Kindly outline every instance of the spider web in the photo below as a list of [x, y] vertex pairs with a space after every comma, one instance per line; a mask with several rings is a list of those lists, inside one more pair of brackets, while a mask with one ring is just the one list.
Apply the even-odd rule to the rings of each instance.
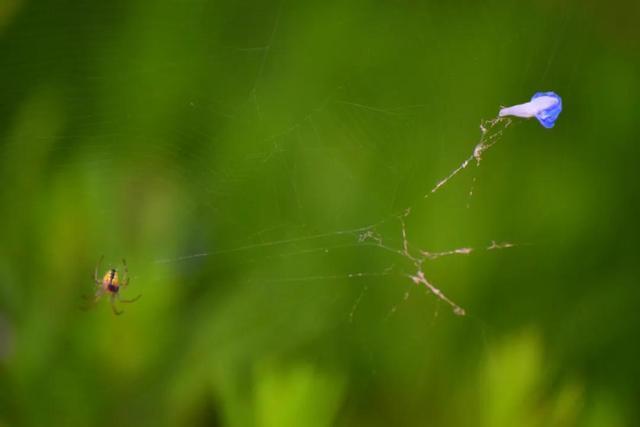
[[[609, 387], [620, 372], [632, 372], [635, 347], [626, 347], [634, 323], [617, 313], [635, 313], [628, 283], [634, 272], [632, 227], [604, 222], [633, 223], [633, 211], [609, 193], [634, 200], [629, 187], [637, 145], [632, 139], [635, 95], [635, 22], [627, 8], [569, 2], [516, 3], [486, 0], [463, 5], [432, 2], [150, 2], [27, 2], [12, 0], [0, 6], [1, 93], [0, 124], [3, 229], [0, 298], [0, 362], [19, 354], [8, 369], [23, 409], [7, 403], [0, 410], [33, 415], [32, 425], [42, 425], [48, 409], [80, 414], [78, 425], [92, 424], [83, 410], [113, 414], [112, 396], [122, 396], [132, 413], [161, 398], [188, 412], [199, 398], [215, 400], [199, 387], [205, 381], [226, 399], [264, 359], [297, 359], [347, 375], [363, 404], [350, 400], [345, 424], [400, 425], [406, 416], [451, 425], [478, 424], [457, 418], [474, 398], [468, 395], [478, 364], [495, 346], [488, 341], [531, 325], [543, 331], [554, 383], [533, 391], [534, 401], [575, 373], [585, 372], [585, 390]], [[104, 303], [91, 313], [74, 310], [93, 289], [90, 274], [103, 253], [105, 269], [126, 257], [132, 281], [123, 298], [144, 296], [115, 320]], [[502, 106], [526, 101], [534, 91], [555, 90], [573, 104], [554, 131], [542, 130], [537, 123], [493, 118]], [[126, 373], [146, 373], [176, 397], [127, 381]], [[97, 396], [86, 407], [47, 383], [66, 384], [80, 396]], [[117, 382], [150, 392], [132, 401], [118, 390]], [[522, 355], [541, 353], [535, 338], [523, 340]], [[95, 361], [109, 377], [91, 381]], [[633, 390], [632, 374], [618, 383]], [[521, 361], [506, 350], [501, 360]], [[370, 407], [384, 408], [374, 421]], [[627, 366], [616, 374], [606, 366]], [[549, 372], [531, 369], [540, 378]]]
[[[566, 52], [563, 27], [571, 17], [568, 12], [539, 24], [521, 25], [521, 7], [482, 2], [464, 7], [408, 3], [376, 5], [293, 2], [247, 6], [194, 1], [175, 11], [170, 3], [86, 6], [71, 25], [57, 26], [53, 5], [30, 6], [16, 12], [19, 25], [4, 27], [4, 69], [21, 78], [0, 81], [7, 102], [1, 114], [5, 181], [15, 183], [3, 190], [7, 212], [39, 212], [39, 217], [26, 216], [18, 231], [43, 223], [32, 235], [7, 229], [6, 240], [31, 242], [15, 251], [38, 262], [64, 260], [46, 277], [34, 275], [18, 301], [34, 301], [33, 313], [63, 312], [93, 289], [88, 275], [101, 255], [117, 269], [125, 257], [132, 281], [124, 297], [144, 296], [134, 305], [122, 307], [135, 332], [120, 331], [105, 341], [118, 346], [118, 363], [133, 371], [152, 361], [154, 348], [162, 348], [171, 364], [170, 374], [194, 382], [218, 373], [203, 370], [215, 358], [228, 375], [220, 375], [222, 384], [263, 355], [297, 354], [313, 347], [302, 359], [329, 365], [342, 356], [352, 377], [375, 382], [379, 370], [401, 390], [416, 390], [433, 397], [431, 388], [402, 382], [443, 377], [453, 384], [471, 371], [462, 367], [486, 348], [487, 311], [495, 310], [494, 301], [512, 300], [512, 284], [524, 284], [526, 249], [501, 251], [540, 242], [527, 228], [526, 217], [505, 211], [523, 200], [527, 162], [520, 161], [539, 149], [538, 162], [553, 155], [538, 124], [494, 118], [501, 105], [523, 102], [536, 90], [564, 90], [552, 83], [572, 79], [554, 68]], [[112, 317], [82, 313], [84, 321], [98, 329]], [[134, 330], [140, 324], [168, 331], [149, 338]], [[121, 336], [142, 340], [120, 351]], [[433, 414], [450, 410], [432, 399]], [[396, 392], [394, 402], [408, 397]]]
[[[86, 49], [102, 50], [97, 61], [76, 63], [71, 76], [80, 76], [85, 84], [70, 93], [46, 92], [33, 100], [35, 110], [57, 98], [68, 104], [62, 128], [29, 138], [46, 138], [43, 150], [49, 158], [51, 177], [80, 172], [91, 188], [104, 188], [106, 193], [93, 193], [87, 198], [100, 206], [90, 238], [104, 242], [112, 258], [135, 256], [138, 269], [146, 262], [180, 278], [201, 268], [214, 275], [234, 272], [235, 280], [253, 283], [351, 281], [397, 278], [420, 286], [462, 316], [466, 310], [443, 284], [431, 280], [424, 268], [438, 258], [469, 255], [475, 251], [511, 247], [512, 243], [495, 243], [493, 235], [472, 246], [450, 246], [454, 240], [464, 241], [463, 228], [453, 221], [438, 227], [435, 240], [420, 223], [438, 221], [462, 204], [471, 213], [476, 181], [475, 175], [462, 194], [453, 193], [448, 199], [435, 199], [453, 179], [471, 165], [479, 165], [485, 152], [499, 141], [510, 120], [482, 120], [477, 138], [477, 121], [471, 111], [460, 111], [462, 126], [452, 123], [450, 111], [439, 112], [438, 89], [432, 84], [419, 96], [397, 90], [373, 93], [371, 86], [403, 87], [400, 79], [409, 75], [385, 78], [392, 60], [408, 62], [406, 69], [424, 69], [434, 76], [451, 70], [449, 50], [435, 33], [417, 25], [391, 39], [395, 43], [412, 40], [412, 49], [430, 46], [429, 61], [407, 61], [403, 51], [381, 62], [375, 54], [389, 39], [383, 28], [354, 40], [355, 51], [342, 54], [324, 50], [315, 51], [316, 60], [350, 64], [327, 78], [320, 77], [301, 97], [286, 92], [289, 86], [298, 87], [284, 62], [293, 57], [305, 73], [304, 53], [288, 38], [297, 18], [310, 10], [282, 2], [275, 8], [254, 12], [258, 30], [240, 35], [231, 33], [233, 18], [212, 43], [209, 28], [187, 31], [186, 40], [206, 40], [195, 45], [200, 67], [193, 67], [177, 45], [168, 44], [161, 49], [148, 48], [163, 41], [143, 39], [129, 46], [124, 24], [125, 42], [89, 37]], [[140, 213], [148, 192], [166, 213], [163, 221], [182, 230], [165, 236], [160, 224], [155, 230], [158, 238], [136, 237], [147, 241], [139, 247], [116, 235], [134, 232], [149, 219]], [[333, 32], [339, 39], [351, 25], [363, 25], [363, 14], [333, 5], [322, 11], [330, 16], [343, 12], [350, 17]], [[168, 42], [184, 30], [196, 9], [187, 9], [173, 22], [163, 24]], [[61, 178], [64, 190], [83, 198], [84, 190]], [[301, 264], [273, 271], [273, 259]], [[305, 34], [303, 42], [312, 45], [318, 42], [314, 27]], [[36, 59], [42, 68], [56, 56], [53, 51]], [[86, 111], [82, 109], [94, 94], [103, 102]], [[78, 31], [89, 33], [94, 23], [90, 19], [78, 24]], [[400, 14], [382, 19], [386, 26], [402, 19]], [[112, 239], [102, 237], [111, 228], [119, 230]], [[357, 308], [367, 292], [359, 292], [353, 307]], [[484, 113], [498, 110], [494, 104], [481, 106]], [[216, 70], [218, 80], [210, 81], [207, 70]], [[353, 260], [357, 267], [339, 262], [342, 257]], [[133, 245], [132, 255], [118, 253]], [[285, 106], [280, 99], [282, 92], [291, 104]], [[138, 280], [155, 282], [148, 273]], [[442, 237], [448, 234], [460, 234], [456, 240]], [[438, 251], [424, 249], [431, 245], [444, 248]], [[170, 194], [163, 201], [160, 192]]]
[[[405, 219], [411, 215], [411, 207], [407, 207], [401, 214], [391, 216], [376, 223], [360, 227], [286, 239], [249, 244], [232, 248], [188, 254], [172, 258], [158, 259], [156, 263], [163, 264], [188, 261], [196, 259], [253, 251], [268, 248], [285, 248], [304, 244], [310, 247], [291, 251], [283, 250], [273, 257], [293, 257], [298, 255], [314, 253], [324, 253], [345, 248], [372, 247], [396, 256], [416, 269], [412, 274], [402, 274], [418, 286], [423, 286], [433, 295], [451, 307], [456, 315], [465, 316], [465, 310], [429, 281], [424, 272], [425, 263], [439, 258], [460, 255], [468, 255], [477, 250], [495, 250], [515, 247], [513, 243], [492, 241], [489, 245], [479, 248], [463, 247], [437, 252], [432, 252], [414, 247], [410, 242]], [[484, 121], [480, 124], [481, 135], [470, 156], [435, 184], [424, 197], [426, 199], [442, 189], [448, 182], [474, 162], [478, 168], [485, 152], [498, 142], [505, 129], [512, 123], [510, 119], [497, 118]], [[340, 274], [304, 276], [298, 277], [263, 278], [259, 281], [295, 282], [318, 281], [337, 279], [364, 279], [375, 277], [397, 275], [396, 268], [392, 265], [379, 272], [351, 272]], [[400, 238], [385, 238], [380, 230], [390, 222], [396, 222], [400, 225], [399, 234]], [[352, 319], [366, 289], [366, 284], [348, 315]], [[324, 241], [344, 240], [344, 243], [325, 245]], [[378, 112], [382, 110], [357, 104], [358, 107]], [[299, 125], [295, 125], [286, 132], [298, 129]], [[473, 196], [473, 186], [467, 196]], [[261, 235], [270, 230], [263, 230], [257, 234]], [[304, 121], [309, 120], [311, 116], [307, 116]], [[383, 114], [391, 114], [385, 110]]]

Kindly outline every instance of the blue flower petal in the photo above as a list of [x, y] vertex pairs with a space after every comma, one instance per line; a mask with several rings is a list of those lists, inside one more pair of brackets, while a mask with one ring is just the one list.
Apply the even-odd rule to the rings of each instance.
[[532, 101], [537, 98], [543, 96], [551, 97], [555, 98], [557, 102], [548, 108], [542, 110], [536, 114], [536, 117], [542, 125], [546, 128], [550, 128], [554, 127], [555, 122], [559, 115], [562, 110], [562, 100], [560, 96], [553, 92], [536, 92], [531, 99]]

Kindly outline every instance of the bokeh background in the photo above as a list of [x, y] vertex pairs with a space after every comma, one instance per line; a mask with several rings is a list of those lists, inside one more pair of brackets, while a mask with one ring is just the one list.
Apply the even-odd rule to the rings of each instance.
[[[640, 74], [640, 10], [637, 2], [571, 1], [293, 1], [117, 0], [109, 2], [0, 0], [0, 426], [332, 426], [623, 426], [640, 424], [640, 384], [638, 222]], [[534, 92], [551, 90], [563, 96], [564, 110], [552, 131], [525, 119], [506, 129], [478, 168], [470, 167], [429, 198], [423, 196], [471, 153], [480, 136], [480, 121], [495, 117], [500, 106], [527, 101]], [[127, 259], [132, 281], [124, 297], [144, 296], [115, 317], [105, 299], [88, 311], [81, 310], [83, 295], [94, 293], [93, 269], [102, 254], [101, 273]], [[468, 256], [446, 257], [424, 263], [425, 276], [468, 313], [463, 318], [406, 276], [417, 272], [411, 262], [393, 250], [403, 246], [399, 217], [406, 210], [407, 243], [413, 252], [478, 248]], [[494, 241], [516, 244], [502, 251], [482, 251]]]

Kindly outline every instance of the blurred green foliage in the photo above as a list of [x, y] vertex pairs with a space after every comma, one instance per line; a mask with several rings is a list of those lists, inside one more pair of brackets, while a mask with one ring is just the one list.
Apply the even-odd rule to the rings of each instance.
[[[638, 323], [638, 168], [640, 35], [638, 2], [514, 2], [490, 0], [475, 2], [362, 1], [248, 2], [119, 0], [107, 2], [0, 0], [0, 178], [2, 243], [0, 247], [0, 426], [84, 425], [367, 426], [618, 426], [639, 424], [640, 346], [633, 339]], [[526, 120], [508, 129], [478, 168], [469, 168], [429, 199], [422, 196], [469, 155], [480, 136], [479, 121], [496, 116], [499, 106], [525, 102], [534, 92], [550, 90], [563, 96], [565, 110], [552, 131]], [[398, 215], [411, 206], [405, 227], [411, 248], [438, 251], [510, 241], [516, 248], [433, 260], [424, 265], [427, 277], [469, 314], [461, 318], [406, 276], [416, 272], [408, 259], [378, 246], [403, 247]], [[104, 299], [91, 311], [80, 310], [83, 294], [93, 293], [92, 270], [102, 254], [107, 268], [127, 259], [132, 281], [124, 296], [144, 295], [116, 318]], [[383, 221], [367, 235], [362, 227]]]

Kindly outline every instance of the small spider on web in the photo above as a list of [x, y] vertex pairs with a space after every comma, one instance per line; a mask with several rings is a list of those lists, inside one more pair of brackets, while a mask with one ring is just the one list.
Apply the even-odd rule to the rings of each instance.
[[126, 260], [122, 258], [123, 268], [122, 280], [120, 280], [117, 269], [113, 268], [108, 269], [101, 280], [98, 275], [99, 273], [100, 265], [104, 257], [102, 255], [96, 266], [93, 277], [95, 285], [97, 288], [93, 297], [85, 297], [88, 301], [88, 308], [96, 304], [105, 293], [110, 295], [110, 302], [112, 310], [115, 315], [121, 315], [123, 311], [118, 310], [115, 304], [116, 299], [122, 303], [131, 303], [136, 301], [142, 296], [141, 294], [134, 298], [128, 300], [120, 298], [120, 289], [128, 286], [130, 280]]

